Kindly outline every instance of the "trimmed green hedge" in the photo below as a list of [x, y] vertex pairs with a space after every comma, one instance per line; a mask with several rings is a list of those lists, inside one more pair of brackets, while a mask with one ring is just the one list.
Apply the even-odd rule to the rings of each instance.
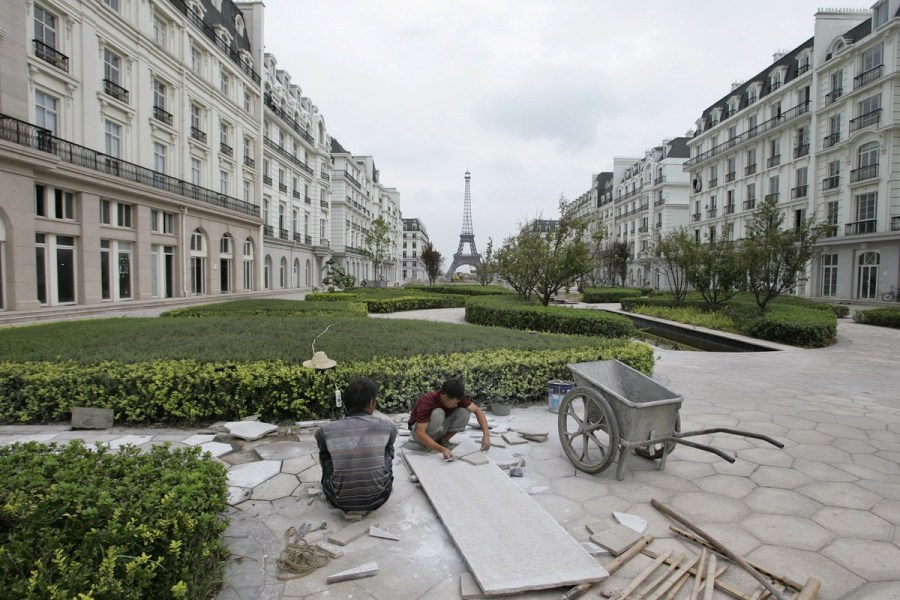
[[314, 292], [312, 293], [307, 293], [303, 301], [312, 302], [360, 302], [363, 295], [350, 292]]
[[201, 455], [200, 447], [172, 450], [160, 445], [145, 453], [131, 445], [112, 453], [107, 447], [88, 448], [78, 441], [65, 445], [29, 443], [0, 447], [0, 576], [0, 597], [30, 599], [112, 599], [181, 598], [204, 600], [211, 597], [220, 585], [227, 551], [222, 538], [228, 522], [220, 516], [227, 507], [226, 473], [222, 465]]
[[369, 313], [389, 313], [402, 311], [447, 308], [460, 308], [465, 306], [466, 297], [462, 295], [434, 295], [428, 296], [422, 295], [388, 298], [361, 298], [365, 303]]
[[343, 388], [352, 377], [370, 376], [380, 384], [379, 409], [388, 412], [404, 412], [423, 391], [438, 386], [448, 375], [464, 374], [472, 400], [485, 401], [501, 398], [516, 402], [530, 402], [545, 396], [548, 380], [567, 377], [566, 363], [616, 358], [649, 375], [653, 367], [652, 349], [643, 343], [611, 340], [590, 347], [540, 351], [495, 350], [452, 354], [421, 355], [409, 358], [377, 358], [373, 360], [339, 363], [336, 368], [321, 372], [280, 361], [259, 361], [236, 363], [203, 363], [191, 360], [165, 360], [131, 364], [110, 361], [87, 365], [70, 362], [0, 362], [0, 423], [49, 423], [69, 420], [73, 406], [112, 408], [117, 423], [142, 424], [173, 424], [236, 420], [255, 413], [269, 421], [317, 419], [334, 415], [334, 389]]
[[835, 315], [830, 311], [805, 308], [800, 306], [776, 305], [762, 316], [744, 327], [746, 334], [755, 338], [802, 347], [823, 347], [833, 344], [836, 337], [837, 323]]
[[514, 295], [512, 291], [502, 287], [493, 285], [484, 286], [478, 285], [437, 285], [433, 286], [425, 285], [407, 285], [406, 289], [430, 293], [445, 294], [456, 294], [469, 296], [508, 295]]
[[853, 319], [856, 323], [867, 324], [900, 329], [900, 308], [879, 308], [867, 310], [854, 312]]
[[601, 311], [526, 304], [514, 297], [470, 297], [466, 303], [466, 321], [474, 324], [537, 331], [616, 338], [630, 337], [636, 334], [636, 329], [628, 317]]
[[337, 301], [333, 300], [325, 301], [279, 300], [266, 299], [264, 300], [243, 300], [180, 308], [164, 312], [159, 316], [166, 317], [180, 317], [261, 316], [301, 316], [306, 317], [318, 315], [367, 316], [366, 305], [359, 302]]
[[627, 298], [636, 298], [644, 295], [641, 289], [636, 288], [612, 287], [602, 287], [600, 288], [585, 288], [582, 294], [582, 301], [586, 303], [609, 303], [620, 302]]

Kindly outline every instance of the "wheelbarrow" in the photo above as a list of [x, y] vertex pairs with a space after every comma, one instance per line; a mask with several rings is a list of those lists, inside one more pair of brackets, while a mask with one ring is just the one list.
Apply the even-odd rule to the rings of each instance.
[[566, 455], [578, 470], [593, 474], [604, 471], [618, 458], [616, 478], [622, 481], [627, 461], [632, 452], [649, 459], [659, 459], [659, 470], [664, 470], [667, 457], [677, 443], [716, 454], [733, 464], [735, 457], [719, 449], [685, 438], [714, 433], [726, 433], [763, 440], [779, 448], [784, 448], [783, 444], [765, 435], [731, 428], [719, 427], [686, 432], [682, 432], [679, 413], [683, 398], [667, 389], [648, 377], [617, 360], [608, 360], [571, 364], [567, 365], [577, 385], [561, 400], [558, 415], [559, 436]]

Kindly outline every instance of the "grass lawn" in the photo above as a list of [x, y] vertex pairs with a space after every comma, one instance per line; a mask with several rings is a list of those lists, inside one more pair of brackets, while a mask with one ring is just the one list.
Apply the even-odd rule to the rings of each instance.
[[315, 348], [340, 361], [369, 360], [375, 357], [405, 357], [423, 354], [439, 354], [501, 348], [531, 350], [583, 347], [607, 342], [599, 338], [532, 333], [500, 328], [409, 320], [316, 315], [312, 316], [229, 316], [198, 318], [119, 318], [63, 322], [0, 330], [0, 361], [55, 361], [70, 360], [86, 363], [114, 360], [125, 362], [138, 362], [154, 359], [190, 358], [202, 361], [242, 361], [279, 359], [289, 362], [305, 361], [312, 355], [312, 341], [330, 325], [330, 329], [317, 340]]

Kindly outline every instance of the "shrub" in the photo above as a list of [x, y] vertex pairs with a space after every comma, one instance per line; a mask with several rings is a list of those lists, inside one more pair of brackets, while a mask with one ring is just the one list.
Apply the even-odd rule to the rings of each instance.
[[405, 289], [428, 293], [449, 294], [458, 294], [468, 296], [503, 295], [515, 295], [512, 291], [502, 287], [493, 285], [486, 286], [476, 285], [437, 285], [433, 286], [423, 285], [408, 285]]
[[900, 329], [900, 308], [879, 308], [854, 312], [853, 319], [856, 323], [867, 324]]
[[0, 363], [0, 419], [0, 423], [47, 423], [68, 420], [73, 406], [112, 408], [117, 424], [194, 423], [239, 419], [254, 413], [267, 420], [320, 419], [335, 415], [334, 390], [345, 386], [352, 377], [368, 376], [380, 383], [379, 406], [383, 411], [407, 411], [410, 402], [429, 387], [438, 385], [449, 375], [464, 373], [473, 399], [507, 398], [522, 402], [540, 398], [549, 380], [566, 376], [566, 363], [616, 358], [648, 374], [652, 371], [652, 349], [642, 343], [609, 340], [580, 347], [538, 351], [502, 350], [380, 358], [369, 361], [341, 362], [335, 368], [323, 372], [280, 361], [258, 361], [238, 363], [201, 363], [187, 359], [130, 364], [109, 361], [90, 366], [72, 362]]
[[636, 329], [627, 317], [601, 311], [526, 304], [519, 300], [511, 297], [482, 297], [468, 299], [466, 303], [466, 320], [471, 323], [485, 325], [537, 331], [606, 337], [625, 337], [634, 336]]
[[824, 347], [833, 343], [836, 336], [837, 322], [835, 315], [829, 311], [813, 309], [797, 306], [770, 304], [769, 310], [757, 319], [742, 326], [742, 330], [748, 335], [757, 338], [790, 345], [806, 347]]
[[17, 444], [0, 448], [0, 588], [3, 598], [113, 598], [117, 599], [186, 598], [201, 600], [211, 597], [220, 582], [227, 553], [221, 538], [228, 522], [219, 515], [226, 509], [226, 475], [223, 466], [201, 455], [199, 447], [173, 450], [159, 445], [145, 453], [130, 445], [114, 453], [101, 446], [91, 450], [78, 441], [67, 445]]
[[266, 300], [241, 300], [180, 308], [164, 312], [159, 316], [166, 317], [210, 317], [233, 316], [310, 316], [315, 315], [338, 314], [346, 316], [365, 316], [367, 312], [364, 304], [356, 302], [340, 301], [331, 300], [327, 301], [309, 301], [264, 299]]
[[303, 301], [328, 302], [358, 302], [361, 298], [361, 294], [349, 292], [318, 292], [314, 293], [307, 293]]
[[445, 308], [460, 308], [465, 306], [466, 297], [462, 295], [434, 295], [427, 296], [421, 295], [386, 298], [361, 298], [370, 313], [387, 313], [403, 311]]
[[599, 288], [585, 288], [582, 295], [584, 303], [611, 303], [620, 302], [625, 298], [638, 298], [645, 294], [639, 288], [607, 287]]
[[700, 310], [699, 308], [686, 306], [672, 307], [642, 305], [634, 308], [633, 312], [644, 315], [712, 329], [723, 330], [733, 329], [735, 324], [733, 320], [725, 314], [718, 312]]

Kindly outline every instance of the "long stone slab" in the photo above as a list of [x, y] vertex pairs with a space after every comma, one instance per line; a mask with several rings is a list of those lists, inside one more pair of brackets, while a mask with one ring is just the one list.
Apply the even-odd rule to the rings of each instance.
[[[443, 462], [438, 455], [404, 451], [405, 459], [416, 476], [485, 595], [501, 595], [601, 581], [609, 576], [606, 570], [539, 505], [494, 464], [484, 465], [476, 469], [459, 461]], [[499, 535], [484, 535], [495, 531]]]

